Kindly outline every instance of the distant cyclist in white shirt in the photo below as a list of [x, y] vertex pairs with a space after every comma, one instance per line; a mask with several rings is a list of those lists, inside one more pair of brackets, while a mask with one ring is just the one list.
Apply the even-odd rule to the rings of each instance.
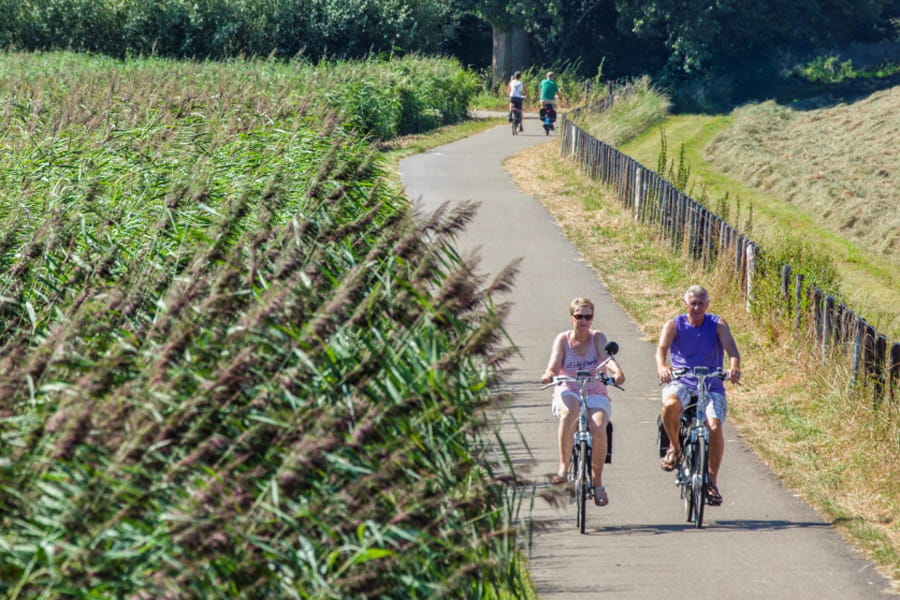
[[[518, 110], [521, 114], [525, 93], [524, 84], [521, 80], [522, 72], [517, 70], [513, 75], [508, 86], [508, 92], [510, 103], [510, 118], [512, 119], [512, 114], [514, 110]], [[524, 131], [520, 121], [519, 131]]]

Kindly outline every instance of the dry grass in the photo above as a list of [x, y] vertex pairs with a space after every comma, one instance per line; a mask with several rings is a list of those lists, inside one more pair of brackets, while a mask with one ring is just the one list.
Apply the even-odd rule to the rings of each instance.
[[601, 186], [577, 174], [573, 166], [559, 159], [553, 149], [557, 140], [533, 147], [507, 161], [507, 167], [520, 188], [543, 203], [590, 264], [621, 276], [603, 281], [651, 341], [658, 333], [660, 325], [680, 307], [677, 301], [685, 286], [696, 278], [705, 281], [713, 294], [717, 313], [726, 315], [737, 337], [748, 377], [746, 384], [731, 391], [733, 421], [756, 453], [790, 488], [803, 497], [894, 580], [896, 589], [900, 590], [900, 418], [897, 404], [872, 411], [868, 399], [848, 399], [838, 392], [846, 388], [845, 379], [830, 369], [819, 369], [821, 361], [809, 356], [798, 356], [796, 340], [776, 323], [762, 323], [745, 312], [743, 299], [732, 293], [728, 273], [692, 273], [656, 239], [655, 233], [635, 224], [614, 198], [608, 197]]
[[818, 224], [838, 235], [852, 240], [871, 253], [885, 257], [900, 268], [900, 211], [898, 207], [898, 190], [900, 186], [900, 119], [900, 86], [873, 94], [859, 102], [810, 111], [797, 111], [769, 102], [745, 107], [734, 112], [732, 125], [707, 147], [706, 159], [726, 172], [761, 190], [793, 204], [814, 218]]

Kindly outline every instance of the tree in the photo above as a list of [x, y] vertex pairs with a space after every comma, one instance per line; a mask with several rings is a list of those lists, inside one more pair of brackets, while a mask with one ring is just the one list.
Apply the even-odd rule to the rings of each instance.
[[474, 0], [472, 8], [474, 12], [491, 25], [493, 34], [492, 69], [492, 89], [496, 89], [498, 85], [507, 80], [514, 71], [526, 68], [530, 62], [529, 40], [522, 17], [523, 7], [540, 2], [540, 0]]

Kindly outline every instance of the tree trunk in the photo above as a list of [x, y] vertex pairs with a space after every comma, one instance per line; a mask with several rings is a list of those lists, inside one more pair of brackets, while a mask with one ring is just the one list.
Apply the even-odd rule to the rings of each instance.
[[503, 88], [514, 71], [519, 70], [525, 71], [529, 64], [530, 58], [528, 33], [521, 28], [515, 28], [510, 32], [501, 30], [494, 26], [493, 32], [492, 83], [493, 89]]

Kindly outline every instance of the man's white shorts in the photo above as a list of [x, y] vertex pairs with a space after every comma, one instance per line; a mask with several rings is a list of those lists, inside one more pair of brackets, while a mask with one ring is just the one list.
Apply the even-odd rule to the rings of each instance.
[[[707, 402], [704, 410], [707, 420], [714, 418], [723, 423], [727, 416], [727, 401], [725, 395], [710, 391], [707, 395]], [[662, 400], [673, 394], [677, 396], [681, 403], [683, 408], [690, 403], [691, 395], [697, 391], [678, 382], [673, 382], [666, 385], [662, 391]]]

